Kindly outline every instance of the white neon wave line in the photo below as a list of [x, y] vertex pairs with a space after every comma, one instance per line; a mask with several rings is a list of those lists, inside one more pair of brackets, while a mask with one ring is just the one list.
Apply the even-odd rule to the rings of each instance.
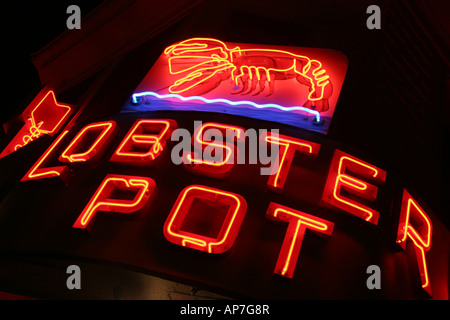
[[194, 96], [186, 97], [176, 94], [160, 94], [149, 91], [145, 91], [147, 92], [136, 93], [132, 95], [132, 103], [138, 103], [140, 97], [147, 96], [153, 96], [160, 99], [176, 98], [185, 101], [198, 100], [202, 101], [206, 103], [224, 103], [235, 106], [238, 105], [248, 105], [252, 106], [256, 108], [274, 108], [278, 109], [282, 111], [292, 111], [297, 110], [306, 112], [314, 115], [317, 123], [321, 121], [320, 113], [318, 111], [312, 110], [308, 108], [300, 106], [286, 107], [276, 104], [257, 104], [251, 101], [232, 101], [225, 99], [221, 98], [215, 99], [209, 99], [199, 96]]

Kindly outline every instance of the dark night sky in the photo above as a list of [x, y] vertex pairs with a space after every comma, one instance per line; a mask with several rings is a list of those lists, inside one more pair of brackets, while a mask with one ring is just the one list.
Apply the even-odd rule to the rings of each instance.
[[39, 50], [67, 29], [66, 21], [69, 16], [66, 12], [68, 6], [74, 4], [80, 6], [82, 17], [103, 1], [97, 0], [85, 1], [65, 1], [13, 2], [2, 9], [1, 25], [3, 44], [3, 92], [7, 93], [0, 110], [0, 124], [5, 122], [20, 111], [15, 109], [24, 107], [32, 98], [35, 92], [40, 90], [41, 86], [37, 72], [31, 60], [31, 54]]

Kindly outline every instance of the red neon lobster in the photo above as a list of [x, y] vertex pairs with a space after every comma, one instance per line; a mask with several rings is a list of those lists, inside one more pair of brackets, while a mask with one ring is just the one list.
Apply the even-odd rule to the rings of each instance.
[[308, 99], [303, 106], [322, 112], [328, 110], [329, 106], [328, 99], [332, 93], [332, 84], [320, 61], [286, 51], [273, 49], [243, 49], [236, 47], [231, 49], [222, 41], [210, 38], [191, 38], [167, 47], [164, 53], [169, 55], [168, 62], [170, 74], [182, 74], [183, 77], [175, 81], [169, 88], [169, 92], [191, 96], [204, 94], [214, 89], [223, 81], [230, 79], [235, 86], [241, 86], [240, 90], [232, 94], [248, 94], [255, 91], [259, 84], [259, 90], [252, 95], [257, 95], [264, 91], [267, 82], [269, 86], [268, 96], [274, 93], [275, 80], [283, 80], [295, 78], [301, 84], [309, 87]]

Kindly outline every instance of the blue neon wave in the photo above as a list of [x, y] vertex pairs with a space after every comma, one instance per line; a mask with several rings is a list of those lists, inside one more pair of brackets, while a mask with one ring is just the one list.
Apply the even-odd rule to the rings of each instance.
[[153, 96], [160, 99], [175, 98], [179, 99], [183, 101], [199, 100], [208, 103], [223, 103], [228, 104], [233, 106], [240, 105], [248, 105], [252, 106], [256, 108], [276, 108], [282, 111], [292, 111], [297, 110], [306, 112], [314, 115], [316, 122], [320, 123], [321, 119], [319, 112], [305, 107], [300, 106], [286, 107], [276, 104], [258, 104], [251, 101], [232, 101], [225, 99], [221, 98], [213, 99], [209, 99], [199, 96], [194, 96], [186, 97], [176, 94], [160, 94], [149, 91], [145, 91], [147, 92], [136, 93], [132, 95], [132, 103], [138, 103], [140, 97], [147, 96]]

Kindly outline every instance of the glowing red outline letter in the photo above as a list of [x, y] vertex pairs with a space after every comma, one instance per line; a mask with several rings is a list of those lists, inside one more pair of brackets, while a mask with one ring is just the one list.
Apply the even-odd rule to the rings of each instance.
[[292, 278], [294, 273], [301, 247], [304, 235], [307, 229], [325, 236], [329, 236], [333, 233], [334, 223], [276, 203], [271, 202], [266, 213], [266, 218], [275, 221], [288, 222], [288, 225], [286, 233], [277, 261], [274, 271], [275, 273], [288, 278]]
[[[232, 193], [204, 186], [196, 185], [191, 185], [182, 190], [167, 219], [164, 226], [164, 234], [167, 240], [175, 244], [210, 253], [224, 253], [232, 247], [245, 215], [247, 207], [246, 201], [242, 196]], [[195, 198], [205, 202], [209, 202], [212, 208], [210, 213], [214, 214], [214, 205], [223, 206], [228, 206], [228, 210], [219, 232], [215, 238], [196, 234], [182, 230], [186, 215], [192, 210]]]
[[[59, 157], [59, 161], [67, 163], [80, 162], [90, 162], [100, 157], [105, 147], [115, 131], [116, 125], [116, 121], [106, 121], [87, 125], [76, 135]], [[79, 149], [86, 148], [83, 144], [87, 136], [94, 132], [98, 135], [95, 141], [91, 142], [89, 148], [85, 151], [81, 153]]]
[[371, 223], [377, 225], [379, 216], [379, 212], [354, 199], [342, 194], [343, 190], [350, 194], [371, 202], [376, 199], [378, 187], [362, 180], [358, 177], [363, 177], [374, 183], [381, 184], [385, 182], [386, 178], [386, 171], [381, 169], [339, 150], [335, 150], [324, 191], [322, 197], [322, 201], [326, 202], [334, 207], [354, 215]]
[[270, 143], [279, 144], [279, 149], [278, 153], [279, 163], [278, 167], [274, 166], [272, 168], [271, 174], [268, 179], [267, 188], [275, 192], [281, 193], [288, 175], [296, 150], [311, 157], [315, 157], [318, 155], [320, 148], [320, 144], [311, 142], [304, 140], [295, 138], [280, 134], [273, 136], [268, 132], [261, 135], [260, 139]]
[[[164, 149], [166, 144], [166, 140], [170, 138], [173, 130], [177, 128], [177, 124], [174, 120], [168, 119], [138, 119], [134, 124], [120, 144], [115, 153], [111, 156], [110, 161], [122, 163], [127, 163], [152, 165]], [[142, 151], [142, 149], [146, 149], [147, 151]]]
[[[198, 174], [218, 178], [223, 178], [229, 173], [234, 166], [235, 162], [235, 146], [233, 142], [228, 140], [227, 132], [232, 131], [236, 134], [237, 142], [244, 138], [244, 128], [237, 126], [219, 123], [207, 122], [209, 123], [204, 123], [195, 130], [192, 144], [196, 150], [183, 154], [183, 166], [189, 171]], [[203, 159], [203, 151], [207, 148], [212, 148], [215, 150], [220, 150], [218, 155], [222, 155], [222, 160], [219, 162], [206, 159]], [[220, 131], [226, 139], [220, 142], [208, 141], [209, 138], [206, 135], [210, 129], [215, 129]]]
[[396, 242], [399, 243], [403, 250], [406, 250], [406, 243], [409, 238], [414, 244], [416, 253], [416, 257], [418, 265], [423, 289], [431, 296], [431, 287], [428, 275], [425, 252], [431, 249], [432, 231], [432, 224], [430, 219], [425, 212], [404, 188], [402, 199], [401, 209]]
[[49, 157], [54, 151], [57, 146], [60, 142], [66, 135], [70, 131], [66, 130], [67, 131], [62, 132], [58, 137], [49, 147], [38, 160], [30, 169], [26, 174], [20, 181], [26, 181], [57, 177], [62, 178], [60, 179], [67, 183], [68, 175], [69, 171], [67, 166], [61, 166], [42, 168], [41, 166], [45, 165], [50, 161]]
[[[78, 218], [73, 225], [73, 228], [82, 229], [86, 229], [99, 211], [117, 213], [131, 213], [139, 211], [147, 202], [156, 188], [156, 183], [150, 178], [146, 177], [122, 175], [112, 174], [108, 174], [102, 182]], [[119, 199], [109, 198], [115, 191], [128, 191], [137, 192], [133, 199]]]

